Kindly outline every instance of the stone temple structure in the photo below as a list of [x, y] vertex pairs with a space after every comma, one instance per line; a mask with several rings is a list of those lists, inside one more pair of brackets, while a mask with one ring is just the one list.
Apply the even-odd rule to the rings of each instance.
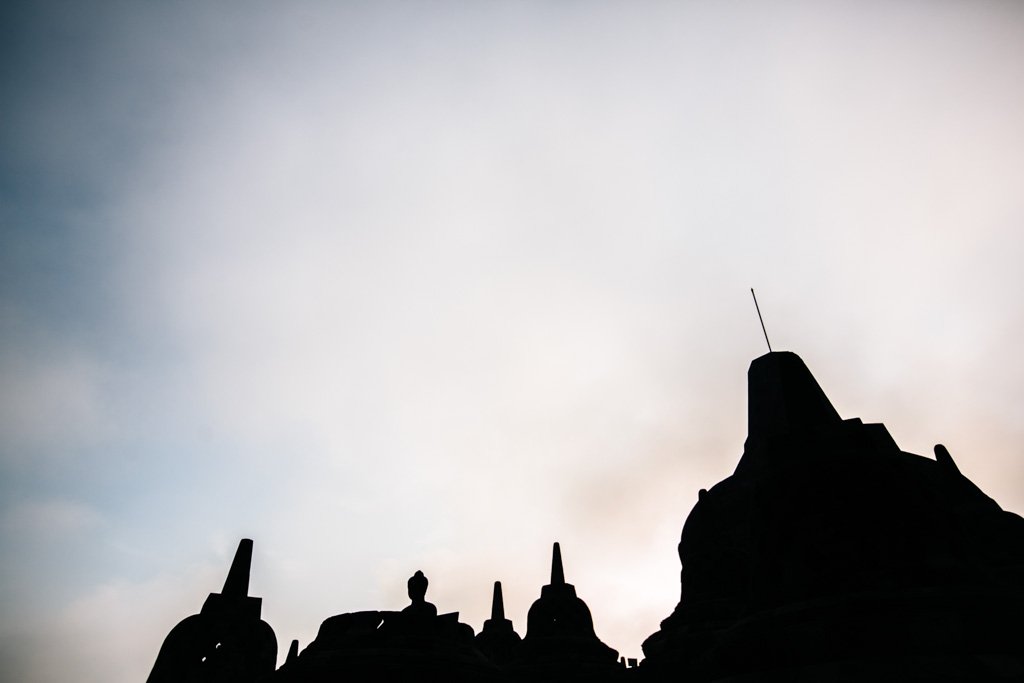
[[841, 418], [800, 358], [789, 352], [772, 352], [753, 361], [748, 374], [748, 438], [734, 474], [701, 494], [684, 525], [678, 551], [682, 566], [680, 603], [644, 643], [644, 661], [626, 663], [596, 635], [590, 611], [565, 578], [559, 544], [553, 546], [551, 579], [531, 608], [523, 638], [505, 616], [500, 582], [495, 583], [491, 615], [478, 635], [454, 613], [441, 614], [425, 599], [429, 580], [417, 571], [408, 582], [410, 604], [400, 612], [356, 612], [327, 618], [314, 641], [300, 651], [294, 640], [284, 665], [275, 669], [277, 646], [272, 629], [260, 619], [260, 600], [247, 595], [251, 542], [243, 539], [221, 594], [211, 594], [201, 611], [170, 631], [148, 681], [286, 681], [294, 682], [422, 680], [469, 681], [679, 681], [737, 683], [760, 681], [1024, 681], [1024, 519], [1005, 511], [962, 475], [945, 447], [936, 446], [934, 460], [901, 451], [883, 425]]
[[770, 353], [753, 361], [748, 374], [748, 437], [735, 474], [701, 494], [684, 526], [678, 552], [682, 563], [680, 603], [644, 645], [646, 673], [654, 679], [850, 681], [869, 680], [1024, 680], [1024, 520], [1002, 509], [961, 474], [945, 447], [936, 446], [934, 460], [901, 451], [883, 425], [842, 420], [800, 358], [791, 353]]
[[185, 618], [171, 631], [164, 641], [149, 679], [149, 683], [167, 683], [187, 681], [238, 683], [260, 679], [274, 671], [277, 657], [277, 641], [272, 628], [260, 618], [262, 599], [248, 596], [248, 589], [253, 542], [244, 538], [239, 545], [221, 593], [210, 593], [199, 614]]

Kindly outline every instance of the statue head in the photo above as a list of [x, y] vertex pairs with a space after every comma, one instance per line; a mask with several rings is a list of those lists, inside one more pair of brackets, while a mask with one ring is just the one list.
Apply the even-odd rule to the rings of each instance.
[[414, 604], [423, 603], [425, 600], [425, 595], [428, 585], [428, 581], [422, 571], [417, 570], [413, 576], [409, 579], [407, 584], [408, 588], [408, 595]]

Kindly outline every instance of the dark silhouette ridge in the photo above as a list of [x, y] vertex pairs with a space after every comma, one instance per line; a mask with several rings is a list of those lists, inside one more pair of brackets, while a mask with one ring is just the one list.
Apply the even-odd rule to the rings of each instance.
[[680, 602], [644, 644], [645, 661], [627, 668], [596, 635], [590, 610], [566, 580], [559, 543], [553, 544], [550, 580], [529, 610], [525, 637], [520, 638], [505, 613], [500, 581], [494, 584], [491, 614], [478, 635], [454, 613], [440, 614], [426, 598], [428, 578], [419, 570], [407, 581], [410, 604], [400, 611], [348, 612], [325, 619], [315, 639], [302, 652], [293, 640], [285, 664], [275, 672], [276, 638], [260, 617], [260, 599], [247, 596], [252, 543], [243, 538], [221, 594], [210, 594], [201, 612], [175, 626], [161, 649], [149, 681], [275, 681], [310, 682], [417, 680], [470, 681], [607, 681], [618, 680], [744, 683], [756, 681], [1024, 681], [1024, 519], [1003, 510], [962, 474], [946, 448], [936, 444], [934, 460], [901, 451], [884, 426], [840, 417], [800, 357], [788, 352], [771, 352], [753, 361], [748, 374], [748, 437], [734, 474], [700, 494], [685, 523], [677, 551], [682, 565]]

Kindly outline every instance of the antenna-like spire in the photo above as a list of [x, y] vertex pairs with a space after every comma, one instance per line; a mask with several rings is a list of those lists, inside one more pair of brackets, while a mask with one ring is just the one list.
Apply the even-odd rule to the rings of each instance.
[[495, 581], [494, 585], [492, 603], [491, 620], [497, 622], [505, 619], [504, 613], [502, 587], [500, 581]]
[[246, 597], [248, 592], [253, 546], [253, 541], [249, 539], [241, 539], [237, 549], [222, 591], [222, 595], [236, 597]]
[[755, 293], [753, 288], [750, 289], [755, 305], [755, 306], [766, 342], [770, 353], [773, 352], [768, 337], [760, 310], [758, 304]]
[[559, 543], [555, 542], [553, 545], [551, 576], [550, 585], [564, 585], [565, 583], [563, 567]]

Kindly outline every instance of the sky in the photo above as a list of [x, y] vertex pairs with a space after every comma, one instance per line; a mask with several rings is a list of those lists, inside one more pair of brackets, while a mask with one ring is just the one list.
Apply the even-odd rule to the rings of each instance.
[[325, 618], [343, 612], [404, 607], [406, 578], [419, 568], [431, 579], [427, 599], [479, 630], [489, 609], [492, 581], [503, 581], [507, 614], [522, 635], [527, 610], [548, 578], [551, 542], [561, 542], [566, 576], [593, 611], [598, 636], [630, 658], [679, 601], [678, 536], [699, 491], [730, 475], [744, 449], [747, 366], [766, 349], [748, 289], [755, 287], [773, 347], [799, 352], [843, 416], [885, 423], [902, 449], [930, 457], [933, 444], [946, 443], [961, 470], [1007, 510], [1024, 513], [1024, 368], [1018, 351], [1024, 328], [1024, 4], [981, 0], [860, 2], [45, 2], [3, 2], [0, 31], [0, 679], [28, 682], [144, 680], [168, 631], [221, 586], [239, 538], [255, 539], [251, 587], [285, 654], [291, 638], [307, 646]]

